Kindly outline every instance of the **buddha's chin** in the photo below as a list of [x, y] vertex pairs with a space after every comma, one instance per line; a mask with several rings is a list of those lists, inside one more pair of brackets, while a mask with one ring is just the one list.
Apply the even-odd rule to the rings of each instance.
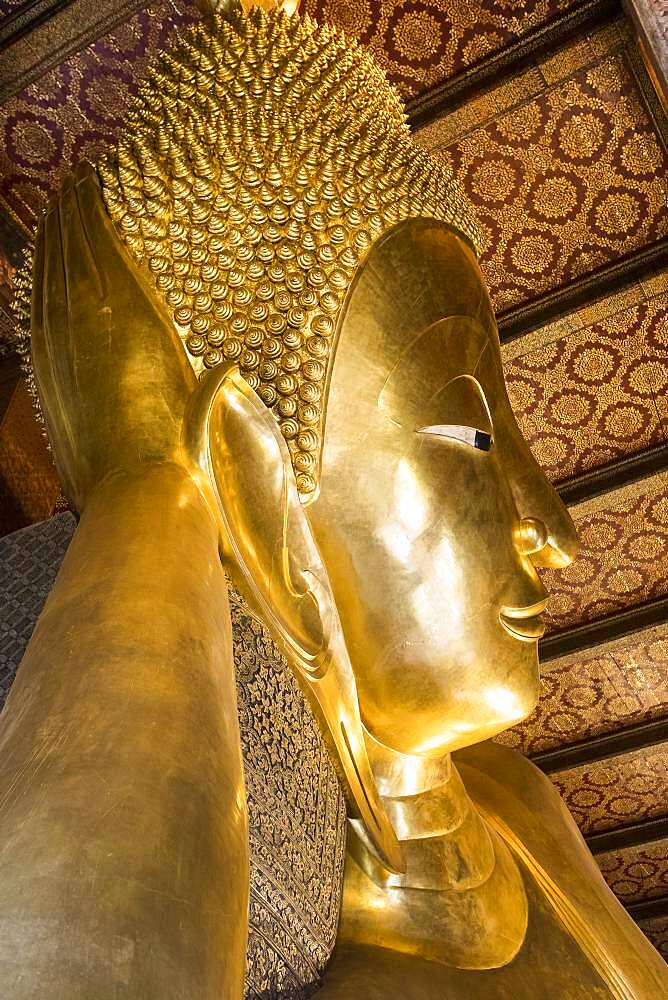
[[408, 683], [399, 692], [393, 705], [368, 704], [361, 696], [360, 707], [365, 728], [377, 742], [400, 754], [435, 758], [494, 737], [530, 716], [539, 700], [539, 682], [537, 644], [514, 640], [516, 655], [510, 664], [506, 655], [504, 672], [492, 673], [485, 683], [466, 690], [465, 677], [455, 688], [458, 692], [457, 700], [446, 696], [431, 700], [428, 710], [424, 711], [424, 702], [412, 692]]
[[437, 758], [491, 738], [512, 726], [515, 723], [497, 719], [481, 724], [480, 720], [468, 724], [465, 720], [453, 721], [450, 726], [428, 736], [421, 736], [420, 732], [406, 733], [399, 732], [397, 727], [365, 727], [376, 742], [386, 747], [394, 753], [412, 757]]
[[[421, 757], [438, 758], [464, 748], [483, 742], [496, 736], [515, 725], [516, 721], [494, 720], [484, 724], [478, 722], [469, 728], [463, 723], [454, 723], [452, 730], [438, 734], [432, 740], [416, 743], [410, 753]], [[408, 749], [403, 751], [405, 753], [409, 753]]]

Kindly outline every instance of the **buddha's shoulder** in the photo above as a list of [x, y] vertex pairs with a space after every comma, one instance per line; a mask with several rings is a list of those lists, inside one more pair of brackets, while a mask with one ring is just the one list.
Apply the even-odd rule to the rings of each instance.
[[492, 741], [486, 742], [460, 750], [453, 754], [453, 760], [463, 779], [468, 792], [483, 811], [494, 810], [494, 802], [503, 807], [499, 814], [512, 818], [511, 812], [517, 811], [517, 821], [526, 822], [531, 817], [542, 826], [545, 816], [543, 810], [547, 809], [549, 814], [575, 828], [573, 820], [554, 785], [545, 774], [521, 753]]
[[454, 754], [453, 759], [469, 795], [489, 824], [505, 841], [545, 904], [556, 916], [614, 996], [644, 1000], [668, 994], [668, 973], [666, 965], [604, 881], [599, 868], [575, 822], [551, 780], [520, 753], [489, 741]]

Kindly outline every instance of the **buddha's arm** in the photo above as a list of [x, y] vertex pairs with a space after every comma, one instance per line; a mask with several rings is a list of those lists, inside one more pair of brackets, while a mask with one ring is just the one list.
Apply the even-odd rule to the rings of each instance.
[[192, 480], [175, 464], [162, 464], [115, 476], [101, 484], [90, 498], [55, 585], [28, 648], [9, 699], [0, 733], [0, 841], [3, 861], [0, 882], [0, 995], [16, 1000], [87, 998], [241, 998], [243, 990], [248, 873], [245, 805], [237, 723], [226, 585], [218, 556], [215, 524]]
[[182, 446], [184, 413], [195, 382], [176, 332], [122, 249], [105, 213], [93, 169], [83, 166], [50, 208], [38, 237], [34, 279], [32, 351], [39, 392], [61, 478], [82, 513], [80, 525], [22, 663], [0, 724], [0, 996], [19, 1000], [109, 1000], [122, 996], [131, 1000], [235, 1000], [243, 995], [248, 877], [246, 819], [226, 586], [218, 555], [218, 532], [211, 509], [192, 477]]

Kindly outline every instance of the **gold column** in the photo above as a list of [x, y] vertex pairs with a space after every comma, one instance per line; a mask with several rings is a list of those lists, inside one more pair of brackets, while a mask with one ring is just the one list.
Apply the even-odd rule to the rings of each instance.
[[226, 582], [218, 556], [216, 525], [193, 480], [177, 465], [165, 461], [108, 477], [90, 495], [79, 527], [20, 668], [4, 714], [0, 742], [0, 843], [3, 847], [0, 886], [0, 996], [13, 1000], [180, 998], [228, 1000], [243, 996], [248, 874], [246, 816], [238, 732]]

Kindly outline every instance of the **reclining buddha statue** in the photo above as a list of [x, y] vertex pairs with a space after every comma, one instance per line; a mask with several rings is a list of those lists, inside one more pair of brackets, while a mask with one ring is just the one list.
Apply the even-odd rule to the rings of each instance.
[[547, 597], [536, 568], [567, 566], [577, 547], [572, 521], [520, 436], [506, 395], [494, 316], [476, 260], [477, 232], [464, 199], [441, 162], [413, 145], [400, 101], [366, 52], [344, 36], [271, 2], [252, 8], [220, 3], [158, 55], [138, 91], [117, 144], [96, 165], [81, 163], [48, 207], [38, 230], [31, 278], [30, 351], [38, 400], [64, 489], [81, 515], [77, 531], [18, 673], [0, 728], [0, 994], [8, 1000], [240, 1000], [244, 993], [249, 881], [247, 815], [233, 675], [228, 587], [233, 585], [274, 638], [308, 699], [340, 778], [348, 806], [348, 845], [337, 945], [314, 995], [325, 1000], [512, 998], [516, 1000], [653, 1000], [668, 993], [664, 964], [605, 885], [573, 821], [549, 781], [527, 760], [490, 739], [530, 714], [538, 698], [537, 646]]

